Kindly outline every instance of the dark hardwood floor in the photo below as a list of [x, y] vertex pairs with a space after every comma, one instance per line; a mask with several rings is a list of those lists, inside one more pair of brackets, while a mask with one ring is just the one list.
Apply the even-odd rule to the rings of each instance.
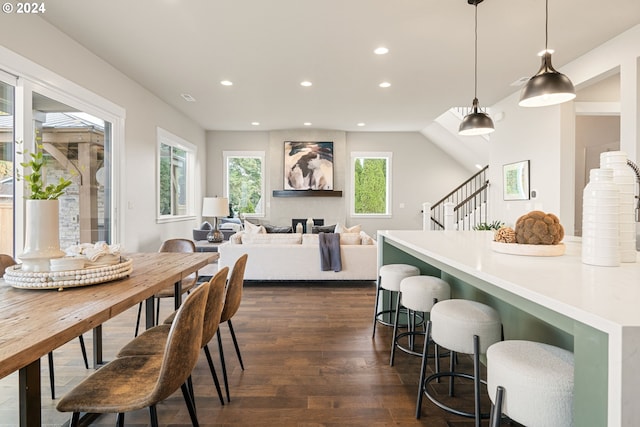
[[[433, 427], [460, 427], [473, 425], [472, 420], [445, 413], [425, 398], [423, 403], [421, 421], [414, 417], [420, 358], [397, 352], [395, 367], [388, 366], [392, 329], [379, 325], [375, 339], [371, 337], [375, 287], [373, 283], [275, 283], [246, 283], [242, 306], [233, 321], [246, 369], [242, 372], [234, 352], [227, 325], [222, 326], [232, 402], [221, 407], [203, 354], [193, 375], [198, 415], [201, 426], [297, 426], [301, 427], [336, 426], [400, 426], [427, 425]], [[59, 397], [89, 373], [83, 365], [78, 343], [76, 339], [55, 351], [56, 390]], [[104, 324], [104, 354], [107, 361], [132, 337], [135, 324], [136, 307]], [[0, 380], [0, 426], [17, 426], [17, 374]], [[161, 426], [191, 426], [190, 419], [179, 391], [157, 407]], [[67, 423], [68, 415], [57, 413], [49, 392], [46, 357], [43, 361], [43, 425], [59, 426]], [[471, 386], [463, 383], [458, 386], [455, 401], [469, 410], [473, 407]], [[126, 414], [126, 426], [148, 426], [148, 412], [143, 410]], [[91, 425], [115, 425], [115, 415], [103, 415]], [[220, 378], [221, 373], [215, 339], [210, 346]], [[161, 317], [170, 314], [172, 299], [162, 302]], [[470, 360], [465, 356], [460, 356], [461, 369], [470, 369]], [[446, 384], [435, 384], [436, 392], [446, 393]], [[85, 334], [85, 339], [90, 349], [92, 334]], [[488, 409], [488, 399], [484, 398], [484, 408]]]

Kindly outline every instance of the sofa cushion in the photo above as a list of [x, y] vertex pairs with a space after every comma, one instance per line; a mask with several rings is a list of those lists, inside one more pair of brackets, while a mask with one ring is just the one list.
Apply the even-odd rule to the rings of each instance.
[[375, 244], [375, 240], [365, 232], [363, 231], [360, 232], [361, 244], [364, 245], [373, 245]]
[[359, 233], [340, 233], [340, 245], [360, 245], [361, 243], [361, 237]]
[[273, 234], [260, 234], [244, 233], [242, 237], [242, 244], [302, 244], [302, 235], [298, 233]]
[[307, 233], [302, 235], [302, 245], [310, 245], [319, 246], [319, 234], [309, 234]]

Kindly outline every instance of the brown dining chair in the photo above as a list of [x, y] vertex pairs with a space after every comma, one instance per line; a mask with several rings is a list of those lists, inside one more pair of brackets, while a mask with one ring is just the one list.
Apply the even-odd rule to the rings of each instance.
[[202, 337], [204, 313], [210, 284], [205, 283], [190, 293], [178, 310], [167, 337], [163, 354], [118, 357], [105, 365], [85, 379], [64, 396], [57, 405], [57, 410], [61, 412], [73, 412], [70, 427], [78, 426], [81, 413], [117, 413], [117, 426], [124, 426], [124, 413], [148, 407], [152, 426], [158, 427], [156, 405], [170, 396], [180, 388], [187, 405], [192, 424], [197, 427], [198, 423], [191, 395], [186, 383], [197, 362]]
[[[223, 267], [210, 281], [210, 288], [206, 306], [203, 324], [203, 331], [201, 345], [205, 352], [212, 376], [221, 404], [224, 405], [224, 401], [221, 390], [220, 385], [209, 349], [208, 344], [216, 333], [218, 328], [222, 311], [224, 305], [226, 290], [226, 281], [229, 269], [228, 267]], [[125, 345], [118, 353], [117, 357], [158, 354], [164, 351], [164, 346], [171, 326], [175, 318], [177, 312], [173, 312], [162, 324], [145, 331]]]
[[[169, 252], [192, 253], [196, 252], [196, 248], [194, 243], [192, 240], [180, 238], [165, 240], [161, 245], [158, 252]], [[156, 305], [156, 322], [159, 317], [160, 299], [165, 298], [173, 298], [175, 295], [173, 286], [169, 286], [159, 292], [154, 296]], [[188, 293], [197, 285], [198, 273], [194, 272], [182, 280], [182, 293]], [[141, 302], [138, 307], [136, 326], [134, 336], [138, 336], [143, 303]]]
[[[228, 281], [227, 290], [224, 307], [221, 315], [220, 324], [227, 323], [229, 328], [239, 362], [242, 370], [244, 370], [244, 366], [234, 330], [232, 324], [231, 320], [239, 308], [242, 299], [244, 279], [244, 275], [248, 258], [248, 254], [242, 254], [235, 263]], [[217, 337], [224, 383], [228, 402], [230, 402], [230, 397], [227, 373], [220, 330], [218, 327], [217, 333]]]
[[[53, 352], [48, 352], [48, 358], [49, 374], [51, 394], [51, 398], [55, 400], [55, 380], [54, 367]], [[9, 267], [17, 264], [14, 258], [9, 255], [5, 254], [0, 254], [0, 276], [4, 275], [5, 270]], [[78, 336], [84, 363], [86, 369], [89, 369], [86, 347], [84, 342], [83, 335]]]

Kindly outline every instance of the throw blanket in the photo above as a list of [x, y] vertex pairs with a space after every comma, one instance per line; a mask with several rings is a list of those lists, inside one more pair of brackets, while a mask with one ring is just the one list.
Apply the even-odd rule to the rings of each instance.
[[340, 235], [337, 233], [328, 233], [320, 232], [319, 235], [320, 261], [322, 271], [328, 271], [332, 270], [335, 272], [340, 272], [342, 267], [341, 263], [340, 242]]

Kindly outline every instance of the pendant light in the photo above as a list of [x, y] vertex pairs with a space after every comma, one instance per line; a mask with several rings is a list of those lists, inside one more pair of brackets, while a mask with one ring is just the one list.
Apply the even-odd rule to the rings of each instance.
[[467, 0], [469, 5], [475, 5], [475, 47], [474, 70], [474, 98], [472, 104], [472, 111], [464, 117], [459, 127], [459, 134], [467, 136], [476, 135], [482, 135], [490, 133], [494, 131], [494, 125], [492, 120], [486, 113], [479, 111], [477, 95], [477, 67], [478, 59], [477, 48], [478, 32], [477, 5], [484, 0]]
[[565, 75], [554, 69], [551, 62], [551, 56], [552, 52], [548, 48], [548, 0], [546, 0], [545, 23], [545, 49], [542, 54], [542, 63], [538, 72], [532, 77], [528, 81], [521, 91], [519, 105], [525, 107], [538, 107], [559, 104], [574, 99], [576, 96], [574, 87], [570, 79]]

